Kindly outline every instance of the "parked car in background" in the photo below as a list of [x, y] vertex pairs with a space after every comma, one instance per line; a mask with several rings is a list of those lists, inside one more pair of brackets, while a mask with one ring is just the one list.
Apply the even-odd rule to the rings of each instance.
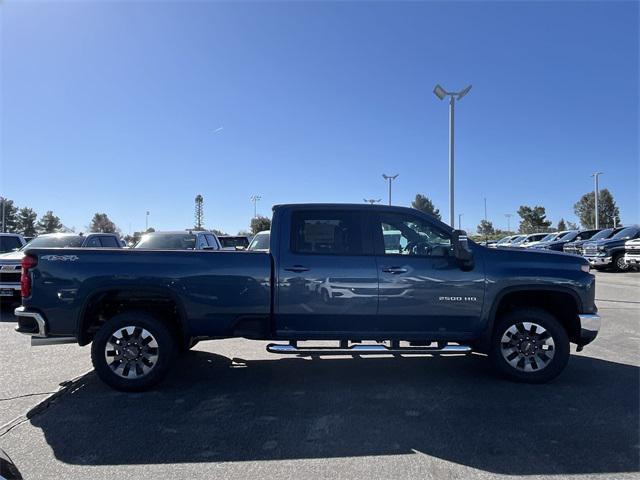
[[14, 303], [20, 301], [20, 289], [21, 261], [24, 256], [24, 248], [28, 247], [39, 248], [120, 248], [120, 240], [116, 234], [100, 233], [77, 234], [73, 233], [54, 233], [40, 235], [17, 251], [6, 253], [0, 255], [0, 297], [3, 303]]
[[592, 268], [599, 269], [612, 268], [616, 271], [628, 271], [631, 266], [624, 261], [625, 252], [625, 243], [629, 240], [640, 238], [640, 227], [636, 226], [629, 226], [622, 229], [608, 239], [586, 242], [583, 246], [583, 255], [589, 262]]
[[563, 252], [573, 254], [582, 255], [582, 246], [588, 241], [592, 241], [609, 238], [611, 236], [621, 230], [621, 228], [618, 229], [609, 228], [605, 229], [594, 229], [581, 231], [579, 236], [573, 241], [565, 243], [563, 247]]
[[492, 245], [487, 245], [492, 248], [503, 247], [508, 247], [512, 245], [512, 243], [520, 240], [525, 238], [527, 236], [525, 235], [513, 235], [505, 237], [504, 237], [496, 242], [496, 243]]
[[510, 246], [520, 248], [528, 248], [536, 244], [549, 234], [545, 233], [536, 233], [534, 234], [530, 234], [511, 242]]
[[247, 249], [247, 250], [251, 251], [268, 252], [270, 248], [270, 231], [269, 230], [265, 231], [261, 231], [254, 236]]
[[250, 242], [248, 236], [219, 236], [218, 239], [220, 243], [223, 250], [243, 250], [248, 247]]
[[0, 233], [0, 254], [17, 250], [21, 248], [27, 243], [23, 236], [19, 234], [15, 233]]
[[542, 241], [531, 247], [533, 249], [539, 249], [557, 251], [563, 252], [563, 246], [567, 243], [572, 241], [576, 239], [580, 232], [579, 230], [571, 230], [559, 232], [553, 237], [550, 240]]
[[184, 231], [159, 231], [147, 233], [142, 236], [140, 240], [133, 248], [138, 249], [161, 250], [219, 250], [222, 248], [220, 242], [214, 233], [207, 231], [195, 231], [188, 230]]
[[640, 267], [640, 238], [637, 239], [629, 240], [625, 242], [625, 247], [624, 262], [631, 267]]

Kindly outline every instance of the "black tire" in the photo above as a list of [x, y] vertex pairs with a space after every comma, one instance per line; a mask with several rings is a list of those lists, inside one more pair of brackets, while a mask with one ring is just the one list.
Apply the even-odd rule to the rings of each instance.
[[623, 253], [619, 253], [613, 257], [612, 266], [612, 270], [616, 272], [624, 272], [629, 270], [631, 266], [625, 263], [624, 262], [624, 255]]
[[[567, 365], [570, 353], [570, 345], [568, 336], [565, 329], [554, 316], [543, 310], [535, 308], [522, 308], [512, 310], [499, 319], [495, 327], [489, 356], [494, 367], [499, 373], [511, 380], [526, 383], [542, 383], [550, 381], [559, 375]], [[522, 333], [517, 326], [524, 327], [524, 323], [535, 324], [547, 332], [537, 336], [538, 327]], [[506, 332], [513, 328], [517, 329], [516, 335]], [[533, 369], [534, 365], [545, 364], [542, 368]], [[514, 362], [518, 365], [512, 365], [506, 357], [513, 357], [510, 362]], [[505, 336], [509, 337], [509, 342], [503, 343]], [[547, 360], [552, 349], [554, 354]], [[523, 371], [524, 367], [531, 371]], [[516, 337], [522, 340], [517, 342]]]
[[[164, 379], [176, 357], [177, 343], [173, 336], [171, 331], [165, 323], [148, 314], [141, 312], [126, 312], [110, 318], [97, 332], [92, 343], [91, 354], [93, 366], [99, 378], [105, 383], [116, 390], [125, 391], [144, 391], [154, 386]], [[114, 343], [111, 338], [117, 335], [125, 339], [133, 339], [131, 350], [127, 347], [118, 347], [121, 343]], [[143, 358], [143, 350], [154, 352], [145, 360], [152, 365], [142, 364]], [[128, 375], [132, 374], [128, 379], [123, 376], [127, 362], [132, 365], [139, 364], [126, 370]], [[142, 333], [138, 335], [142, 340], [134, 345], [136, 329], [141, 329]], [[134, 327], [134, 332], [124, 335], [125, 327]], [[138, 366], [142, 369], [147, 366], [148, 371], [138, 375]], [[115, 362], [109, 363], [106, 356], [113, 354]], [[127, 358], [136, 356], [131, 352], [138, 352], [139, 356], [128, 361]], [[149, 337], [153, 338], [150, 343], [145, 344]], [[122, 357], [125, 361], [118, 361], [116, 357]], [[143, 338], [145, 330], [149, 335]], [[117, 368], [111, 367], [117, 363]], [[126, 355], [121, 352], [126, 351]], [[131, 372], [132, 368], [136, 371]]]

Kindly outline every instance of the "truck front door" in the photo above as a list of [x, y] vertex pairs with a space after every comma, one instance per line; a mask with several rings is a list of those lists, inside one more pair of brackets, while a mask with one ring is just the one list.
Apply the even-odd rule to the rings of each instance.
[[461, 271], [452, 253], [450, 232], [435, 222], [431, 222], [420, 216], [407, 213], [379, 212], [375, 222], [374, 235], [379, 281], [379, 301], [378, 316], [388, 330], [409, 339], [415, 334], [415, 338], [423, 338], [429, 333], [435, 341], [439, 335], [450, 338], [457, 333], [464, 339], [476, 329], [482, 310], [485, 284], [482, 264], [478, 261], [473, 271]]
[[378, 300], [378, 276], [372, 242], [371, 224], [367, 212], [331, 208], [294, 210], [288, 215], [283, 215], [280, 238], [277, 266], [277, 292], [275, 304], [275, 318], [277, 334], [289, 338], [343, 338], [354, 332], [362, 333], [377, 330], [375, 325]]

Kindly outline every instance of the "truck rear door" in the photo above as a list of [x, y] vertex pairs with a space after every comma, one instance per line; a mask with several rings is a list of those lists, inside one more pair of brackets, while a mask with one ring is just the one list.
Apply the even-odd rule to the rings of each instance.
[[346, 209], [317, 207], [296, 209], [282, 213], [279, 229], [279, 239], [277, 269], [277, 291], [275, 307], [276, 334], [292, 338], [352, 338], [353, 331], [359, 333], [378, 330], [375, 325], [378, 302], [378, 275], [372, 242], [371, 225], [368, 212]]

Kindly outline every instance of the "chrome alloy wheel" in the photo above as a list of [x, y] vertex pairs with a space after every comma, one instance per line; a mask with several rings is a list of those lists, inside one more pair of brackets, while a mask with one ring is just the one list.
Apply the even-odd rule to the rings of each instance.
[[158, 344], [156, 340], [150, 332], [140, 327], [130, 326], [120, 328], [112, 334], [105, 346], [105, 358], [107, 363], [115, 374], [123, 378], [132, 379], [138, 378], [146, 375], [153, 369], [157, 362], [158, 358]]
[[545, 328], [538, 324], [530, 322], [521, 322], [512, 325], [506, 330], [501, 339], [501, 352], [504, 359], [515, 369], [526, 372], [530, 372], [539, 371], [543, 369], [550, 363], [554, 356], [555, 352], [555, 342], [549, 333]]

